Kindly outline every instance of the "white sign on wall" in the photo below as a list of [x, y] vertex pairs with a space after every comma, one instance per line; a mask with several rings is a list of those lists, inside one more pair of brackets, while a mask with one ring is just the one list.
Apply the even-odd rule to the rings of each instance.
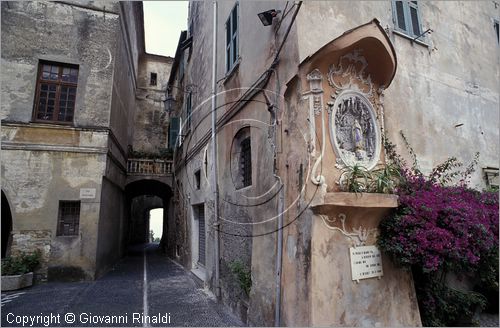
[[80, 199], [94, 199], [96, 196], [96, 188], [81, 188], [80, 191]]
[[360, 247], [350, 248], [350, 256], [351, 264], [352, 280], [357, 281], [364, 279], [383, 276], [382, 260], [380, 250], [375, 246], [358, 246]]

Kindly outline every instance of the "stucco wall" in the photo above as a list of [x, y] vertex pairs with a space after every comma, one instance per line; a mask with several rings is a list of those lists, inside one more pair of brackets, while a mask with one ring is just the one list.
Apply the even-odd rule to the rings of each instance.
[[[311, 280], [311, 245], [313, 217], [308, 202], [316, 192], [326, 192], [310, 183], [311, 166], [306, 135], [310, 128], [307, 113], [301, 110], [303, 86], [291, 81], [301, 63], [329, 42], [351, 29], [377, 18], [393, 43], [397, 58], [396, 76], [380, 101], [384, 103], [384, 123], [389, 136], [404, 156], [409, 157], [398, 131], [405, 133], [421, 161], [422, 169], [427, 170], [452, 155], [467, 163], [478, 150], [481, 154], [478, 170], [473, 177], [473, 185], [485, 187], [480, 168], [487, 166], [498, 167], [498, 104], [499, 50], [492, 18], [498, 19], [499, 12], [494, 3], [444, 2], [420, 2], [423, 29], [432, 28], [434, 32], [426, 36], [423, 44], [412, 42], [407, 38], [392, 32], [393, 25], [391, 2], [303, 2], [268, 86], [268, 95], [278, 108], [278, 127], [268, 130], [268, 138], [258, 138], [252, 146], [257, 152], [256, 156], [271, 159], [273, 154], [267, 147], [275, 132], [278, 136], [276, 166], [286, 188], [285, 217], [283, 270], [281, 279], [282, 293], [281, 324], [286, 325], [310, 325], [312, 309]], [[285, 33], [294, 11], [289, 4], [274, 2], [239, 2], [239, 48], [240, 61], [237, 68], [225, 76], [225, 22], [235, 2], [218, 2], [217, 87], [218, 120], [229, 111], [232, 103], [269, 67]], [[211, 81], [212, 28], [213, 12], [211, 3], [191, 2], [190, 19], [193, 23], [193, 54], [186, 69], [185, 85], [193, 83], [198, 92], [194, 98], [193, 127], [178, 152], [181, 158], [187, 154], [187, 162], [178, 162], [176, 176], [178, 190], [189, 190], [189, 181], [193, 179], [194, 170], [202, 163], [205, 146], [195, 147], [210, 130], [210, 105], [209, 100]], [[252, 278], [254, 285], [250, 297], [249, 324], [274, 325], [274, 264], [276, 245], [273, 236], [252, 239]], [[218, 134], [219, 180], [221, 191], [228, 191], [233, 184], [228, 178], [228, 151], [236, 130], [222, 128]], [[270, 122], [264, 99], [259, 95], [260, 107], [249, 101], [237, 115], [228, 119], [230, 124], [243, 124], [237, 120], [251, 118]], [[256, 190], [273, 181], [272, 165], [265, 165], [257, 160], [252, 168], [257, 177]], [[273, 8], [282, 11], [272, 26], [263, 27], [256, 14]], [[278, 208], [277, 204], [267, 206], [242, 211], [253, 219], [265, 217]], [[221, 200], [220, 208], [225, 217], [245, 217], [241, 210]], [[176, 207], [184, 210], [185, 204], [201, 201], [196, 193], [186, 194]], [[221, 264], [231, 256], [225, 252], [225, 237], [221, 237]], [[334, 168], [334, 157], [330, 156], [323, 163], [325, 170]], [[234, 297], [222, 292], [225, 304], [232, 304]], [[273, 230], [258, 226], [253, 228], [253, 234]], [[193, 234], [187, 209], [187, 235]], [[245, 195], [229, 191], [231, 197], [243, 199]], [[286, 11], [288, 15], [278, 28], [279, 19]], [[408, 322], [419, 324], [413, 313]], [[286, 101], [279, 99], [287, 91]], [[330, 180], [329, 189], [337, 188]], [[202, 186], [203, 194], [211, 191]], [[398, 323], [394, 317], [387, 322]]]
[[[116, 86], [116, 61], [124, 67], [126, 48], [116, 49], [120, 23], [117, 2], [85, 1], [73, 1], [74, 4], [39, 1], [35, 2], [2, 2], [2, 103], [1, 107], [2, 127], [2, 187], [10, 201], [13, 218], [13, 244], [12, 251], [33, 249], [43, 241], [46, 261], [43, 267], [46, 274], [48, 265], [56, 275], [69, 268], [81, 278], [95, 278], [96, 265], [102, 266], [100, 272], [116, 260], [116, 256], [105, 262], [100, 254], [114, 251], [115, 244], [108, 249], [102, 246], [105, 232], [120, 238], [119, 227], [106, 225], [109, 221], [109, 206], [120, 208], [123, 203], [121, 192], [109, 187], [101, 194], [102, 176], [107, 176], [119, 186], [124, 186], [124, 176], [126, 140], [133, 117], [124, 123], [116, 121], [116, 117], [136, 108], [128, 106], [119, 110], [111, 105], [111, 98], [125, 100], [123, 96], [133, 94], [130, 88], [124, 90]], [[39, 59], [79, 65], [78, 85], [73, 126], [32, 122], [33, 105]], [[74, 237], [56, 236], [59, 200], [81, 200], [79, 235]], [[80, 198], [80, 188], [96, 189], [95, 199]], [[131, 82], [126, 70], [124, 75], [118, 77], [123, 80]], [[109, 201], [102, 207], [106, 210], [101, 212], [101, 198]], [[109, 126], [117, 135], [110, 137]], [[101, 248], [96, 247], [100, 239]], [[45, 238], [39, 237], [43, 231]], [[97, 264], [96, 254], [100, 256]]]
[[[84, 153], [40, 151], [10, 150], [2, 150], [2, 188], [10, 201], [13, 218], [13, 239], [24, 239], [14, 244], [12, 250], [31, 251], [35, 245], [31, 244], [31, 236], [26, 240], [22, 235], [30, 236], [24, 231], [49, 231], [53, 240], [48, 239], [49, 250], [44, 249], [46, 261], [43, 266], [45, 270], [50, 266], [69, 266], [80, 267], [88, 278], [94, 278], [95, 255], [100, 204], [98, 200], [101, 192], [100, 180], [105, 168], [105, 155]], [[80, 200], [80, 188], [96, 188], [96, 199], [82, 199], [79, 226], [79, 235], [72, 237], [56, 235], [58, 216], [59, 200]]]
[[[135, 151], [151, 153], [158, 153], [168, 147], [168, 114], [165, 110], [164, 102], [166, 93], [168, 79], [173, 59], [168, 57], [145, 54], [142, 57], [139, 65], [138, 92], [136, 100], [137, 106], [134, 122], [135, 131], [132, 146]], [[156, 86], [150, 84], [150, 73], [157, 73], [157, 82]]]
[[455, 156], [466, 164], [471, 161], [476, 151], [480, 152], [478, 170], [473, 174], [472, 184], [480, 189], [485, 186], [481, 167], [498, 167], [499, 157], [498, 133], [499, 117], [499, 48], [492, 20], [500, 18], [500, 8], [491, 2], [419, 2], [423, 31], [430, 27], [433, 31], [423, 38], [424, 44], [413, 42], [407, 38], [393, 32], [391, 1], [380, 2], [305, 2], [297, 18], [298, 37], [300, 61], [312, 54], [328, 42], [350, 29], [376, 18], [386, 27], [397, 54], [398, 68], [395, 78], [385, 94], [385, 125], [389, 136], [404, 156], [408, 158], [408, 153], [399, 132], [404, 132], [420, 160], [421, 168], [426, 172], [449, 157]]
[[79, 64], [79, 72], [74, 121], [75, 126], [107, 126], [109, 122], [109, 99], [111, 95], [111, 85], [114, 63], [114, 53], [115, 35], [119, 17], [115, 14], [99, 12], [52, 2], [41, 1], [39, 2], [2, 2], [2, 92], [6, 95], [2, 100], [2, 120], [29, 122], [32, 117], [38, 62], [41, 59], [75, 64]]

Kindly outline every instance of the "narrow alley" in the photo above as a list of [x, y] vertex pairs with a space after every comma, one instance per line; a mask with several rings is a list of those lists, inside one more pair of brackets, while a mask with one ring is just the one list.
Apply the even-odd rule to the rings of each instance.
[[[241, 322], [233, 316], [202, 289], [185, 269], [160, 253], [156, 243], [130, 249], [127, 256], [103, 277], [92, 282], [52, 283], [38, 284], [30, 288], [6, 293], [2, 293], [2, 326], [24, 326], [31, 326], [31, 320], [35, 320], [33, 326], [55, 326], [133, 326], [137, 327], [158, 326], [242, 326]], [[142, 321], [143, 315], [149, 317], [150, 322]]]

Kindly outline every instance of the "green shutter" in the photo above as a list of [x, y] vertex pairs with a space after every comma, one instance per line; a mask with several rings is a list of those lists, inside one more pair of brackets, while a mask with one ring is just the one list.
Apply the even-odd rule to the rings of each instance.
[[177, 139], [179, 134], [179, 118], [177, 117], [172, 117], [170, 118], [169, 135], [169, 148], [174, 149], [177, 143]]

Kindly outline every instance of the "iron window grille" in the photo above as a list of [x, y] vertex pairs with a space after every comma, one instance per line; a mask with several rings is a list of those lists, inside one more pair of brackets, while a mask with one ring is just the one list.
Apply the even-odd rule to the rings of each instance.
[[243, 187], [246, 187], [252, 185], [252, 172], [251, 149], [251, 141], [249, 136], [242, 141], [240, 145], [241, 149], [240, 161], [241, 169], [241, 174], [243, 181]]
[[414, 37], [420, 36], [422, 33], [421, 21], [419, 8], [418, 1], [392, 1], [393, 14], [393, 18], [395, 25], [395, 30], [403, 33], [409, 36]]
[[79, 69], [77, 65], [64, 64], [51, 62], [40, 62], [38, 72], [34, 111], [34, 121], [40, 121], [69, 123], [73, 122], [76, 97], [78, 78], [78, 73]]
[[239, 26], [238, 17], [238, 3], [236, 3], [231, 12], [227, 20], [225, 25], [226, 31], [226, 72], [230, 72], [236, 64], [239, 55], [238, 50], [238, 24]]
[[57, 233], [58, 236], [74, 236], [78, 235], [79, 231], [80, 207], [80, 201], [60, 201], [59, 204], [58, 220]]

